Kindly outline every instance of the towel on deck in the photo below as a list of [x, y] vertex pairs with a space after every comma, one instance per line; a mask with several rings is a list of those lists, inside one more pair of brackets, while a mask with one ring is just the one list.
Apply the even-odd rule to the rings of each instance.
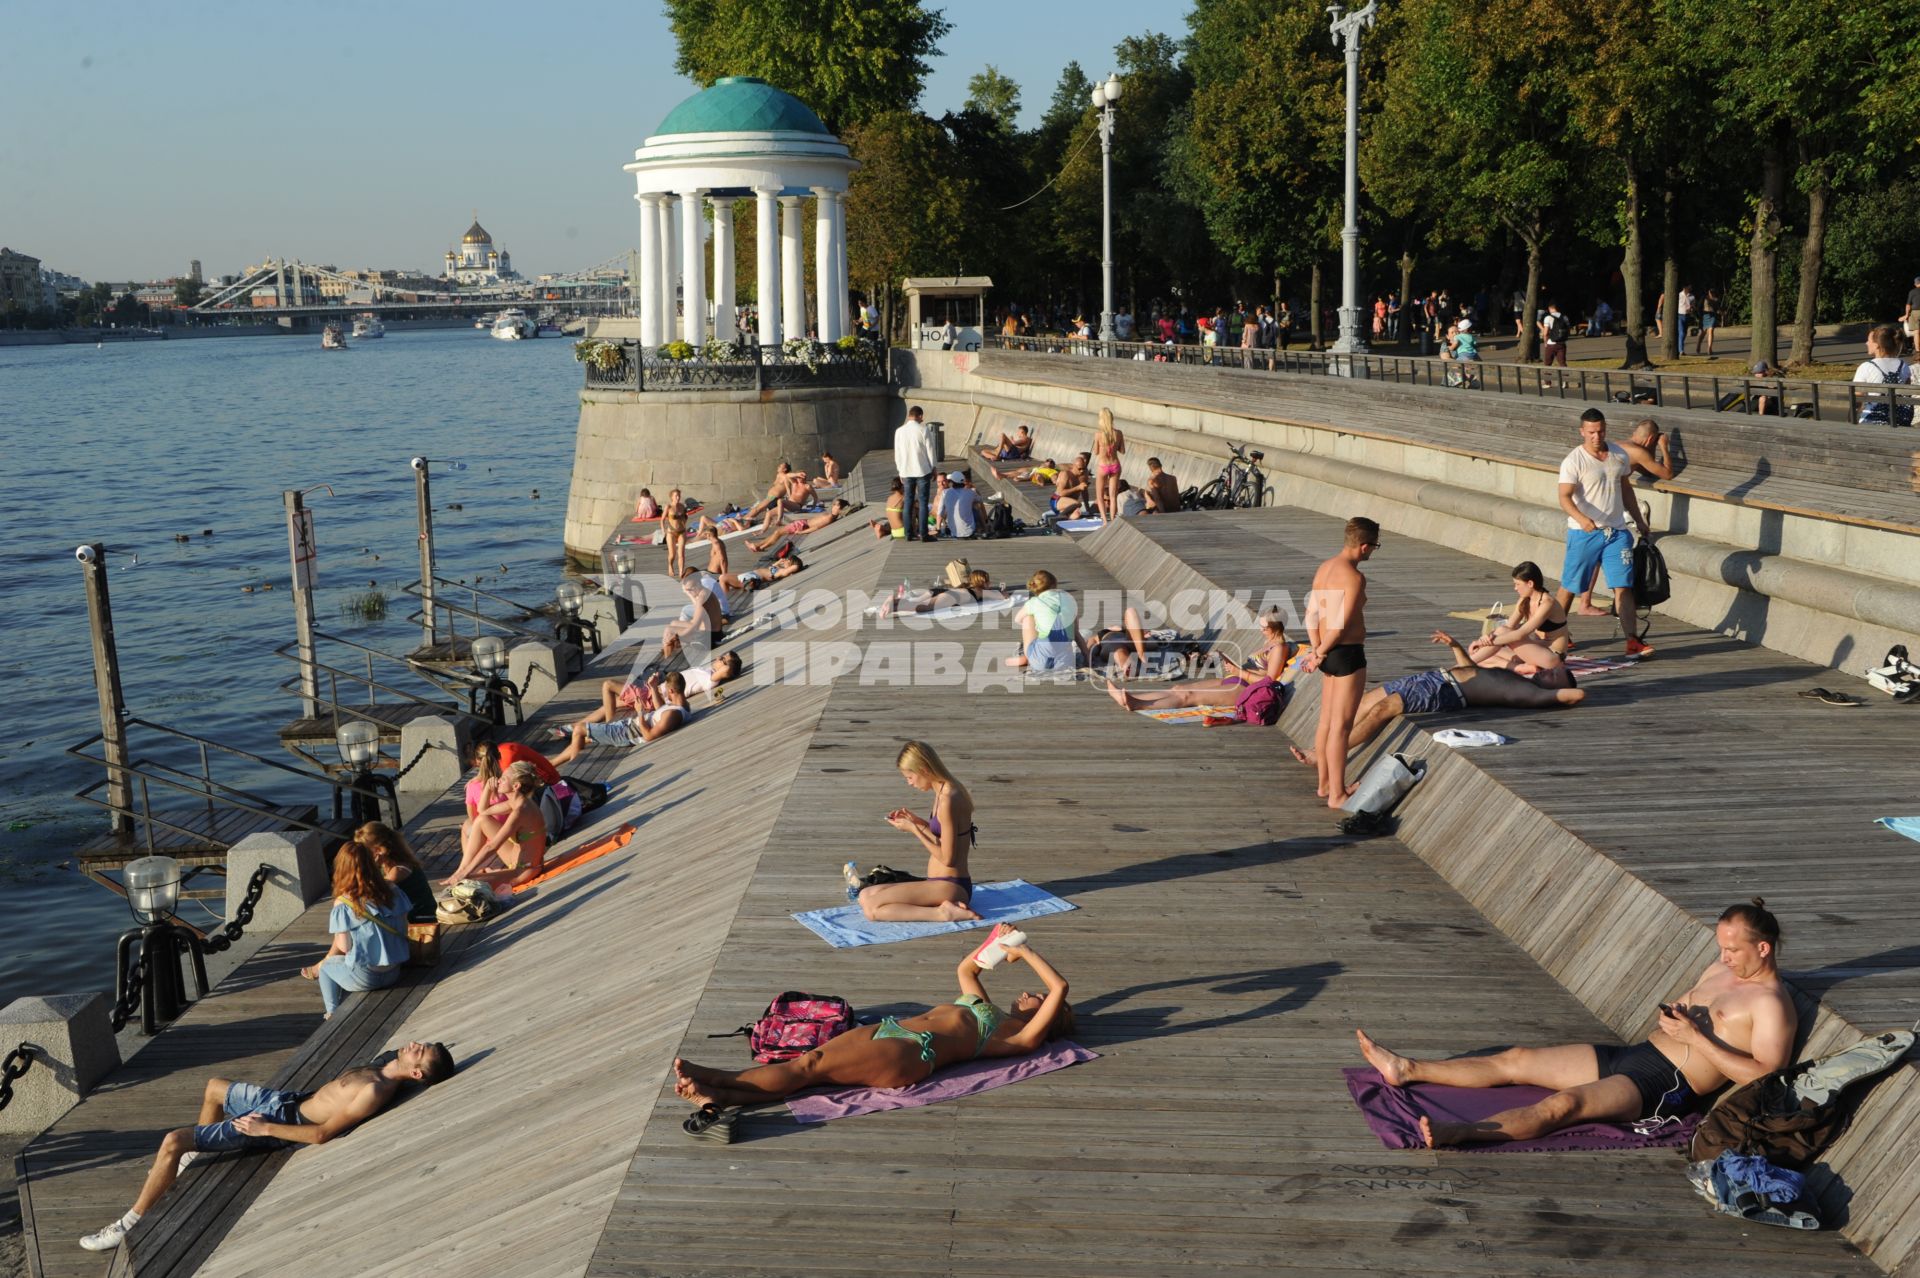
[[1920, 817], [1884, 817], [1876, 819], [1876, 823], [1896, 833], [1920, 842]]
[[912, 922], [887, 922], [867, 920], [857, 904], [829, 908], [793, 914], [794, 918], [837, 949], [896, 942], [986, 927], [998, 922], [1007, 922], [1070, 911], [1078, 907], [1019, 878], [998, 883], [975, 886], [969, 906], [983, 917], [975, 920]]
[[[1519, 1086], [1460, 1088], [1421, 1083], [1403, 1088], [1388, 1087], [1378, 1072], [1366, 1066], [1342, 1069], [1349, 1091], [1370, 1128], [1388, 1149], [1423, 1148], [1418, 1122], [1422, 1116], [1444, 1123], [1481, 1121], [1503, 1111], [1532, 1104], [1553, 1093], [1547, 1088]], [[1610, 1123], [1581, 1124], [1531, 1140], [1467, 1144], [1449, 1148], [1477, 1152], [1540, 1152], [1614, 1150], [1685, 1146], [1700, 1119], [1696, 1113], [1662, 1127], [1657, 1135], [1643, 1136], [1629, 1127]]]
[[1201, 724], [1208, 717], [1234, 718], [1238, 714], [1234, 705], [1156, 709], [1141, 709], [1133, 712], [1158, 722], [1187, 725]]
[[1509, 744], [1513, 740], [1497, 732], [1477, 730], [1443, 729], [1432, 734], [1435, 742], [1455, 749], [1466, 749]]
[[808, 1093], [789, 1099], [787, 1105], [796, 1122], [813, 1123], [868, 1113], [922, 1106], [983, 1092], [1097, 1058], [1097, 1053], [1067, 1040], [1058, 1040], [1025, 1057], [979, 1058], [957, 1065], [914, 1085], [899, 1089], [845, 1088]]
[[1564, 659], [1564, 666], [1578, 679], [1584, 679], [1599, 674], [1633, 667], [1639, 664], [1638, 659], [1625, 657], [1598, 658], [1592, 657], [1570, 656]]
[[1105, 526], [1105, 522], [1097, 518], [1077, 518], [1057, 521], [1056, 525], [1062, 532], [1075, 533], [1092, 532], [1097, 531]]

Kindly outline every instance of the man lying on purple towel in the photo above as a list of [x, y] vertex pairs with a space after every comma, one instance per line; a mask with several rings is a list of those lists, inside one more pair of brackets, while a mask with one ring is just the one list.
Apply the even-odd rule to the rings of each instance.
[[1656, 1116], [1677, 1116], [1728, 1083], [1743, 1084], [1786, 1066], [1791, 1059], [1798, 1013], [1777, 972], [1780, 925], [1759, 897], [1752, 904], [1735, 904], [1721, 913], [1715, 931], [1720, 956], [1674, 1004], [1661, 1004], [1659, 1027], [1646, 1042], [1630, 1047], [1579, 1044], [1542, 1048], [1511, 1048], [1492, 1055], [1446, 1060], [1418, 1060], [1396, 1055], [1356, 1029], [1362, 1055], [1390, 1086], [1400, 1087], [1419, 1082], [1466, 1088], [1524, 1085], [1557, 1089], [1538, 1103], [1502, 1112], [1478, 1123], [1437, 1124], [1422, 1116], [1419, 1125], [1429, 1147], [1532, 1139], [1570, 1126], [1598, 1122], [1631, 1122]]

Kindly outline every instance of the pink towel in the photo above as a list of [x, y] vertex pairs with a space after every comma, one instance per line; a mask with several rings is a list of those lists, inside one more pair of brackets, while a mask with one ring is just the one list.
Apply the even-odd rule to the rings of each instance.
[[1025, 1057], [977, 1059], [961, 1064], [916, 1084], [900, 1089], [848, 1088], [812, 1092], [791, 1098], [787, 1103], [793, 1118], [800, 1123], [822, 1122], [853, 1115], [922, 1106], [983, 1092], [1097, 1058], [1098, 1054], [1067, 1040], [1056, 1041]]
[[[1390, 1150], [1423, 1147], [1417, 1123], [1422, 1116], [1445, 1122], [1477, 1122], [1503, 1111], [1532, 1104], [1551, 1094], [1546, 1088], [1520, 1086], [1461, 1088], [1421, 1083], [1403, 1088], [1389, 1087], [1375, 1070], [1363, 1067], [1343, 1068], [1348, 1089], [1370, 1128]], [[1677, 1123], [1667, 1124], [1654, 1136], [1642, 1136], [1629, 1127], [1610, 1123], [1581, 1124], [1528, 1141], [1474, 1143], [1450, 1148], [1466, 1152], [1548, 1152], [1568, 1150], [1614, 1150], [1685, 1145], [1700, 1117], [1690, 1114]]]

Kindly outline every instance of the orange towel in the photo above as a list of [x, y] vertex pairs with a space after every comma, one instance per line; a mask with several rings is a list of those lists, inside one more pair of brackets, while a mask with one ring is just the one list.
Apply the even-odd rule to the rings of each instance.
[[516, 893], [557, 877], [582, 865], [626, 846], [632, 839], [638, 827], [628, 822], [606, 837], [547, 862], [544, 872], [537, 877], [515, 886], [510, 892]]

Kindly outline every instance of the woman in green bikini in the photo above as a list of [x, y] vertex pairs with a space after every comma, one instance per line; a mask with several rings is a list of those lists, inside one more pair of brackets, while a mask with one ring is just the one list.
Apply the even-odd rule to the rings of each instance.
[[1024, 1056], [1073, 1031], [1074, 1017], [1067, 1000], [1068, 982], [1028, 944], [1007, 947], [1007, 963], [1026, 962], [1045, 985], [1045, 995], [1022, 992], [1006, 1010], [990, 1003], [971, 953], [958, 964], [959, 999], [902, 1020], [887, 1016], [877, 1025], [856, 1027], [794, 1060], [740, 1071], [716, 1070], [676, 1058], [673, 1065], [676, 1094], [702, 1108], [700, 1117], [713, 1121], [721, 1107], [776, 1101], [810, 1087], [826, 1085], [902, 1088], [922, 1081], [943, 1068], [977, 1058]]

